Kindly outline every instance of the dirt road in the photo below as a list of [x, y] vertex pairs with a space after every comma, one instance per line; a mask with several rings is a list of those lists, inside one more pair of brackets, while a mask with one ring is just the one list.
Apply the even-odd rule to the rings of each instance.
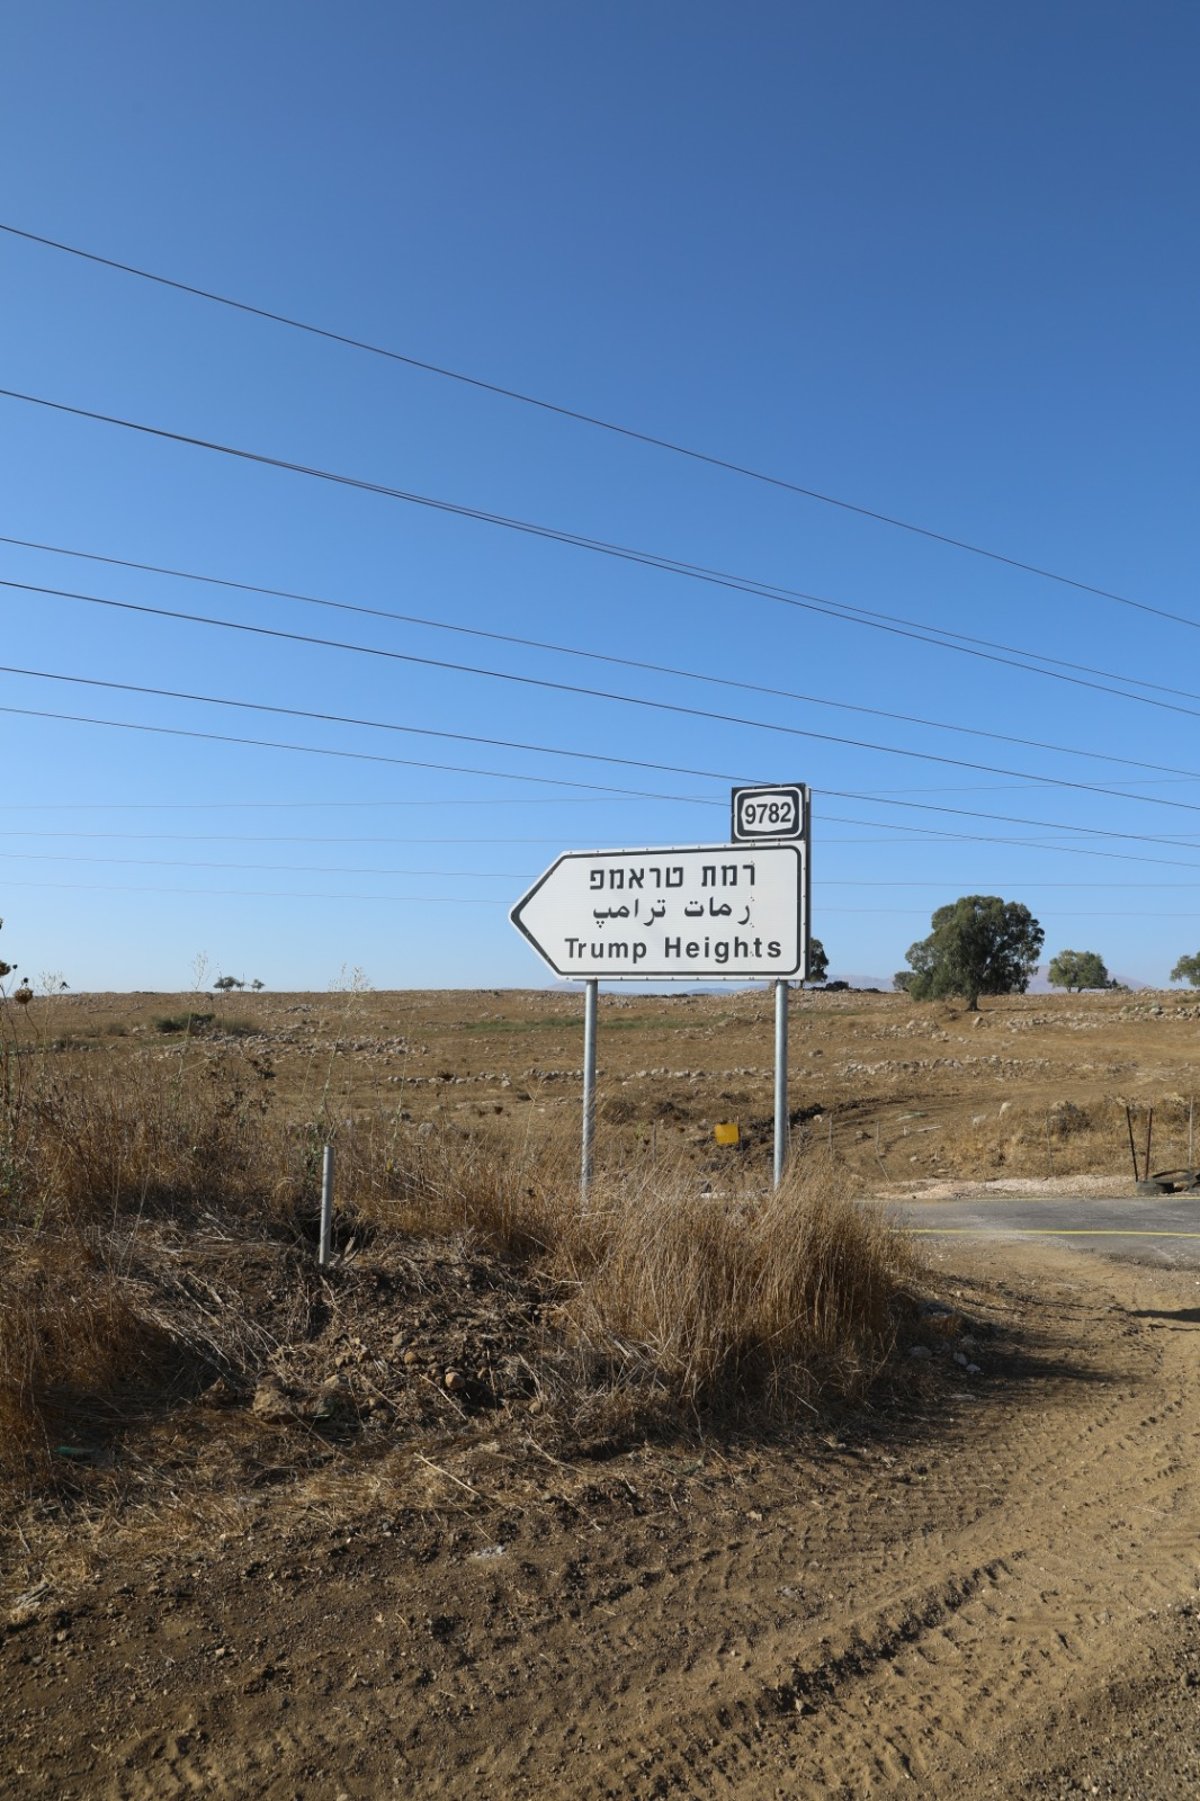
[[232, 1498], [226, 1516], [181, 1540], [152, 1529], [90, 1546], [90, 1571], [65, 1567], [1, 1638], [0, 1790], [32, 1797], [349, 1797], [724, 1797], [1195, 1793], [1200, 1786], [1200, 1386], [1200, 1277], [1024, 1244], [988, 1248], [947, 1241], [929, 1253], [949, 1301], [967, 1315], [975, 1375], [942, 1351], [914, 1360], [900, 1419], [881, 1412], [796, 1449], [646, 1450], [570, 1469], [530, 1450], [526, 1465], [509, 1464], [486, 1440], [414, 1461], [353, 1516], [332, 1477], [301, 1499], [270, 1488]]

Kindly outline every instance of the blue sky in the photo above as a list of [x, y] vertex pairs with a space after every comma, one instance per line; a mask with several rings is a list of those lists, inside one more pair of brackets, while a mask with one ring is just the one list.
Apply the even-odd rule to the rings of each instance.
[[[1195, 613], [1197, 18], [1179, 6], [556, 6], [66, 5], [9, 13], [0, 130], [7, 223], [695, 447], [1185, 616]], [[534, 985], [544, 972], [506, 917], [527, 882], [564, 848], [720, 841], [731, 779], [807, 780], [815, 790], [814, 925], [837, 973], [891, 974], [938, 904], [970, 891], [1026, 901], [1046, 926], [1046, 949], [1095, 948], [1126, 978], [1158, 982], [1200, 939], [1200, 756], [1189, 720], [1200, 698], [1137, 688], [1175, 712], [585, 551], [0, 399], [0, 531], [11, 537], [210, 574], [767, 686], [809, 699], [746, 693], [388, 620], [350, 616], [0, 544], [0, 577], [586, 686], [892, 747], [867, 749], [0, 588], [5, 665], [712, 772], [687, 775], [0, 674], [0, 705], [355, 752], [340, 758], [1, 713], [4, 954], [82, 987], [182, 987], [196, 957], [274, 987], [319, 987], [356, 965], [378, 986]], [[142, 282], [0, 233], [4, 387], [583, 534], [1187, 692], [1195, 630], [840, 510]], [[1092, 760], [823, 707], [820, 699], [1100, 753]], [[366, 755], [466, 766], [472, 774], [361, 760]], [[895, 751], [960, 758], [1014, 774], [954, 768]], [[1115, 790], [1100, 796], [1035, 780], [1046, 776]]]

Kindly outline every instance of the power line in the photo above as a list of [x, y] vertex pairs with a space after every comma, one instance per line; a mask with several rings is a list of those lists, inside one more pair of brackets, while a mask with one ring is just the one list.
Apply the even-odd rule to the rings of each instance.
[[[64, 826], [51, 831], [9, 827], [5, 830], [8, 839], [65, 840], [171, 843], [231, 842], [339, 845], [426, 845], [561, 844], [561, 833], [550, 837], [507, 836], [503, 837], [333, 836], [314, 834], [134, 832], [124, 831], [82, 831]], [[928, 828], [902, 825], [889, 822], [874, 822], [876, 829], [907, 834], [901, 841], [904, 845], [955, 842], [1000, 844], [1046, 850], [1062, 848], [1057, 841], [998, 838], [978, 834], [944, 833], [927, 837]], [[878, 845], [898, 842], [893, 838], [831, 838], [822, 833], [822, 845]], [[1144, 883], [1058, 883], [1036, 878], [1040, 885], [1058, 887], [1144, 887]], [[155, 808], [157, 803], [100, 803], [92, 805], [114, 810]], [[822, 823], [868, 824], [833, 814], [823, 814]], [[165, 807], [207, 806], [221, 803], [161, 803]], [[912, 884], [879, 878], [878, 886], [903, 886]], [[46, 803], [48, 811], [73, 803]], [[705, 804], [723, 808], [728, 804], [720, 799]], [[306, 806], [314, 803], [273, 803], [279, 806]], [[374, 802], [346, 803], [370, 808]], [[826, 884], [842, 885], [829, 877]], [[381, 806], [400, 804], [382, 800]], [[26, 807], [36, 809], [36, 803], [25, 803]], [[1191, 882], [1176, 885], [1190, 888]], [[244, 803], [252, 806], [272, 803]]]
[[[1164, 859], [1064, 842], [1058, 837], [1051, 839], [986, 835], [933, 827], [924, 822], [917, 826], [894, 821], [869, 821], [833, 814], [821, 814], [822, 820], [905, 835], [902, 839], [843, 841], [871, 844], [898, 842], [904, 846], [968, 842], [1081, 856], [1168, 867], [1200, 869], [1200, 864], [1178, 859]], [[905, 805], [877, 794], [852, 797], [887, 805]], [[989, 814], [973, 813], [966, 816], [987, 820], [999, 817]], [[1200, 849], [1199, 843], [1174, 844], [1170, 847]], [[934, 811], [953, 812], [957, 810], [933, 808]], [[837, 792], [824, 789], [823, 794]]]
[[22, 677], [219, 706], [397, 733], [409, 736], [423, 736], [525, 752], [719, 780], [739, 780], [727, 772], [670, 765], [647, 760], [451, 731], [440, 728], [428, 728], [294, 707], [209, 696], [197, 693], [0, 664], [0, 672]]
[[[274, 900], [301, 900], [382, 902], [389, 905], [458, 904], [507, 909], [507, 902], [465, 897], [296, 891], [292, 888], [278, 891], [201, 888], [132, 884], [58, 883], [6, 878], [6, 886], [65, 892], [151, 893], [204, 898], [208, 897], [267, 898]], [[1048, 913], [1042, 909], [1045, 918], [1093, 919], [1184, 920], [1200, 919], [1200, 913], [1156, 913], [1116, 911]], [[851, 908], [839, 908], [839, 915], [925, 918], [929, 909], [916, 907], [902, 908]]]
[[[897, 746], [639, 696], [540, 677], [270, 627], [0, 578], [0, 586], [157, 618], [239, 632], [246, 635], [358, 655], [594, 699], [747, 729], [772, 733], [989, 774], [1016, 777], [1034, 783], [1181, 810], [1200, 811], [1200, 804], [1158, 796], [1126, 794], [1104, 786]], [[128, 684], [99, 682], [92, 678], [72, 678], [0, 664], [2, 672], [47, 679], [78, 680], [97, 686], [127, 688]], [[393, 728], [420, 735], [462, 737], [426, 728], [406, 726]], [[910, 717], [912, 723], [937, 726], [938, 722]], [[171, 694], [171, 698], [205, 699], [185, 694]], [[295, 709], [275, 708], [278, 712], [293, 713]], [[134, 691], [167, 693], [161, 690], [142, 689]], [[675, 773], [706, 774], [676, 769]], [[380, 722], [340, 721], [376, 725]]]
[[[437, 768], [447, 767], [369, 753], [283, 743], [172, 727], [111, 720], [5, 705], [0, 711], [12, 714], [182, 737], [409, 766]], [[373, 722], [267, 704], [221, 698], [90, 678], [31, 671], [14, 671], [44, 679], [254, 711], [366, 726], [390, 731], [411, 732], [462, 739], [468, 735], [434, 732], [429, 728], [413, 728], [386, 722]], [[1159, 836], [980, 812], [972, 810], [887, 798], [878, 794], [824, 789], [824, 793], [840, 799], [860, 800], [909, 809], [1035, 827], [1093, 837], [1176, 847], [1170, 838]], [[502, 740], [472, 738], [468, 741], [561, 756], [690, 774], [731, 782], [751, 779], [728, 772], [690, 770], [588, 752]], [[459, 769], [459, 773], [502, 775], [506, 779], [555, 780], [543, 777], [508, 778], [505, 772]], [[1141, 861], [1164, 862], [1160, 859], [1137, 858]], [[1100, 853], [1115, 856], [1123, 853]]]
[[198, 843], [205, 842], [230, 842], [341, 845], [471, 845], [556, 844], [561, 837], [433, 837], [285, 835], [260, 833], [207, 833], [84, 831], [66, 829], [42, 830], [5, 828], [6, 838], [107, 840]]
[[[700, 674], [632, 659], [429, 618], [276, 587], [0, 534], [0, 542], [17, 547], [267, 597], [287, 600], [580, 657], [792, 698], [814, 698], [721, 677]], [[770, 599], [812, 603], [810, 610], [832, 609], [832, 616], [852, 624], [869, 625], [876, 621], [935, 635], [928, 640], [944, 650], [971, 645], [1067, 670], [1185, 699], [1200, 700], [1200, 693], [1065, 659], [873, 609], [750, 578], [729, 575], [724, 580], [743, 584], [745, 591]], [[629, 552], [630, 556], [649, 558], [650, 565], [670, 572], [719, 577], [724, 573], [643, 552]], [[1029, 672], [1046, 675], [1051, 671], [1034, 667]]]
[[[830, 877], [813, 879], [813, 889], [829, 887], [941, 888], [955, 886], [963, 892], [980, 892], [1012, 883], [1011, 875], [998, 878], [968, 878], [948, 877], [896, 880], [888, 878], [844, 878]], [[1069, 882], [1046, 880], [1040, 877], [1028, 878], [1032, 885], [1042, 889], [1085, 890], [1122, 890], [1127, 888], [1145, 892], [1146, 882]], [[1180, 889], [1193, 891], [1197, 885], [1192, 881], [1182, 882], [1155, 881], [1155, 890]]]
[[[0, 543], [235, 591], [505, 644], [746, 692], [871, 716], [1073, 756], [1199, 779], [1200, 772], [992, 731], [799, 692], [733, 678], [413, 614], [196, 572], [181, 570], [0, 534]], [[1183, 699], [1200, 700], [1200, 692], [1181, 690], [1084, 665], [1064, 662], [1061, 667], [1145, 687]], [[95, 600], [99, 597], [12, 581], [2, 584], [79, 599]], [[1015, 655], [1039, 657], [1041, 653], [1015, 650]]]
[[[98, 857], [71, 852], [0, 851], [0, 857], [10, 861], [29, 860], [188, 868], [209, 868], [307, 873], [409, 876], [452, 876], [467, 879], [507, 879], [527, 882], [531, 872], [427, 869], [367, 868], [340, 865], [326, 866], [290, 865], [129, 857]], [[87, 833], [36, 831], [8, 832], [7, 838], [106, 840], [200, 844], [212, 841], [327, 845], [394, 844], [449, 844], [474, 846], [488, 844], [558, 844], [561, 839], [432, 839], [285, 837], [269, 835], [145, 833]], [[813, 888], [957, 888], [979, 892], [1011, 882], [1011, 875], [997, 878], [942, 876], [916, 879], [827, 877], [813, 877]], [[1073, 890], [1145, 890], [1145, 881], [1060, 881], [1037, 876], [1029, 879], [1040, 889]], [[1156, 889], [1195, 889], [1195, 882], [1157, 882]], [[823, 838], [824, 845], [845, 842]]]
[[[889, 616], [680, 560], [445, 500], [194, 436], [0, 387], [0, 396], [145, 435], [414, 505], [651, 568], [735, 592], [747, 593], [804, 611], [850, 623], [1083, 688], [1187, 714], [1192, 711], [1051, 669], [971, 646], [986, 643], [943, 628], [884, 622]], [[1114, 677], [1128, 682], [1137, 678]], [[1048, 664], [1062, 660], [1045, 658]]]
[[[62, 722], [90, 724], [113, 729], [184, 738], [193, 740], [269, 749], [378, 764], [557, 786], [591, 789], [615, 796], [631, 795], [642, 799], [692, 801], [694, 797], [653, 794], [600, 784], [582, 782], [575, 778], [559, 778], [466, 766], [452, 765], [333, 747], [315, 746], [137, 722], [106, 719], [47, 710], [3, 705], [0, 713]], [[563, 752], [564, 755], [587, 756], [584, 752]], [[253, 710], [286, 711], [265, 706]], [[742, 778], [724, 776], [717, 779], [737, 781]], [[311, 714], [313, 718], [329, 718], [334, 716]], [[230, 702], [235, 706], [247, 706], [251, 703]], [[397, 726], [383, 729], [404, 730]]]
[[0, 851], [0, 859], [9, 860], [115, 864], [130, 866], [223, 869], [272, 872], [419, 877], [451, 877], [474, 880], [507, 879], [521, 882], [531, 879], [531, 872], [329, 866], [289, 865], [207, 860], [199, 861], [159, 858], [113, 857], [64, 853], [22, 851]]
[[[15, 802], [0, 800], [0, 811], [214, 811], [237, 810], [344, 810], [407, 807], [611, 805], [610, 799], [585, 795], [552, 796], [411, 798], [385, 797], [373, 800], [338, 799], [328, 800], [275, 800], [255, 801], [233, 800], [191, 802], [169, 801], [139, 802], [99, 802], [59, 801]], [[703, 797], [614, 792], [626, 799], [675, 801], [703, 806], [728, 806], [726, 801]], [[492, 776], [503, 776], [505, 772], [489, 771]], [[520, 780], [525, 778], [514, 776], [508, 779]]]
[[4, 876], [5, 886], [77, 892], [147, 893], [222, 897], [319, 900], [340, 902], [353, 900], [383, 902], [393, 905], [424, 904], [476, 905], [490, 907], [505, 906], [504, 902], [477, 897], [342, 893], [338, 892], [305, 892], [290, 888], [278, 891], [199, 888], [150, 885], [126, 885], [38, 882]]
[[[1108, 829], [1028, 819], [1018, 816], [997, 815], [966, 809], [889, 798], [885, 801], [880, 794], [834, 790], [826, 787], [823, 792], [837, 798], [947, 814], [961, 817], [986, 819], [1006, 823], [1044, 827], [1057, 831], [1131, 841], [1150, 842], [1177, 849], [1176, 841], [1167, 835], [1153, 836], [1142, 834], [1120, 832]], [[1066, 844], [1060, 849], [1069, 849]]]
[[447, 367], [169, 277], [1, 222], [0, 229], [9, 235], [151, 283], [439, 377], [499, 397], [757, 482], [1058, 584], [1189, 627], [1200, 627], [1199, 621], [957, 537], [803, 485], [711, 453]]

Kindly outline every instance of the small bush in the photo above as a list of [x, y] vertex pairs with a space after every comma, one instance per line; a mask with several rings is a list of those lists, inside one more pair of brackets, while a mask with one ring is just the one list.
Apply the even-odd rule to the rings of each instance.
[[262, 1028], [252, 1021], [238, 1018], [220, 1020], [212, 1030], [215, 1035], [240, 1039], [258, 1035]]
[[213, 1023], [215, 1016], [212, 1012], [189, 1011], [179, 1014], [158, 1016], [154, 1022], [156, 1031], [165, 1034], [179, 1034], [183, 1033], [200, 1034]]

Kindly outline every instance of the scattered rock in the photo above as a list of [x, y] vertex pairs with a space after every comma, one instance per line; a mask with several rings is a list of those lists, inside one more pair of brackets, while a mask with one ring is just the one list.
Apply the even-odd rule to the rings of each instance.
[[355, 1411], [353, 1395], [347, 1384], [339, 1376], [332, 1376], [324, 1382], [318, 1395], [303, 1408], [304, 1415], [316, 1421], [326, 1421], [351, 1414]]
[[269, 1423], [286, 1423], [297, 1419], [297, 1408], [294, 1400], [277, 1376], [270, 1373], [261, 1379], [254, 1394], [250, 1410], [255, 1416]]

